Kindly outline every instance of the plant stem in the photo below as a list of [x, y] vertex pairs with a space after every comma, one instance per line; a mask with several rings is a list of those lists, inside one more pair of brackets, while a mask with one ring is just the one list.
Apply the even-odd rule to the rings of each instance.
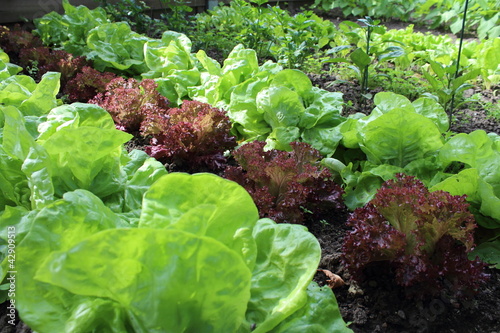
[[[361, 88], [363, 93], [366, 93], [368, 86], [368, 69], [369, 65], [366, 65], [363, 72], [362, 86]], [[369, 24], [367, 27], [367, 41], [366, 54], [369, 55], [370, 53], [370, 46], [371, 32], [371, 28], [372, 28]]]
[[[463, 43], [465, 27], [467, 13], [469, 0], [465, 1], [464, 13], [461, 31], [460, 36], [459, 48], [457, 57], [456, 70], [454, 77], [454, 79], [457, 79], [459, 75], [460, 67], [460, 62], [461, 54]], [[455, 95], [455, 93], [453, 90], [450, 103], [449, 114], [450, 116], [453, 112]], [[449, 80], [448, 87], [449, 88], [451, 84], [452, 80]]]

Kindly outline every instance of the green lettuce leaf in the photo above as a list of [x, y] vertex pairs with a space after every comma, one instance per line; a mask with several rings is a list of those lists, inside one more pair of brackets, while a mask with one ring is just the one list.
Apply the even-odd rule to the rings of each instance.
[[77, 315], [79, 305], [82, 299], [64, 289], [35, 280], [35, 275], [45, 260], [54, 251], [68, 250], [86, 238], [101, 230], [128, 226], [104, 205], [102, 201], [90, 192], [83, 190], [78, 190], [73, 192], [66, 193], [62, 199], [58, 200], [44, 208], [34, 217], [30, 230], [21, 242], [17, 244], [16, 251], [17, 258], [16, 265], [17, 274], [16, 307], [22, 319], [34, 330], [42, 332], [56, 332], [61, 331], [69, 317]]
[[106, 206], [110, 208], [121, 217], [132, 225], [138, 225], [140, 217], [144, 193], [159, 179], [168, 173], [162, 163], [151, 157], [141, 150], [132, 150], [130, 153], [121, 155], [121, 167], [123, 178], [119, 179], [120, 185], [120, 190], [104, 198], [102, 198]]
[[148, 67], [145, 63], [144, 54], [144, 47], [146, 43], [152, 39], [134, 32], [133, 32], [128, 24], [124, 22], [107, 23], [97, 26], [88, 33], [87, 42], [87, 46], [91, 51], [86, 56], [94, 61], [94, 67], [100, 71], [111, 70], [119, 70], [134, 75], [139, 75], [148, 71]]
[[257, 260], [252, 275], [251, 297], [247, 311], [247, 320], [252, 324], [256, 324], [255, 333], [267, 332], [275, 327], [282, 321], [307, 303], [307, 295], [306, 290], [316, 271], [321, 257], [321, 249], [317, 240], [304, 226], [289, 224], [277, 224], [269, 219], [260, 219], [253, 231], [257, 247]]
[[[80, 295], [110, 301], [109, 305], [119, 309], [115, 313], [123, 313], [134, 332], [157, 332], [161, 331], [178, 332], [235, 332], [243, 321], [247, 302], [250, 296], [250, 271], [239, 256], [216, 240], [174, 230], [144, 229], [116, 229], [100, 232], [88, 238], [74, 247], [65, 251], [53, 252], [37, 270], [35, 279], [67, 290], [75, 295]], [[89, 309], [95, 311], [100, 310], [96, 307]], [[101, 332], [106, 328], [100, 326]], [[81, 327], [73, 327], [79, 331]]]
[[23, 116], [35, 116], [39, 117], [45, 115], [58, 104], [56, 96], [60, 88], [60, 73], [52, 72], [48, 72], [42, 76], [41, 81], [37, 84], [31, 77], [23, 75], [18, 75], [12, 76], [0, 82], [0, 103], [6, 106], [15, 106], [22, 112]]
[[359, 134], [361, 143], [360, 146], [367, 156], [370, 162], [378, 164], [386, 163], [401, 167], [403, 167], [410, 162], [424, 157], [442, 147], [443, 144], [440, 131], [434, 123], [426, 117], [402, 108], [396, 108], [391, 110], [365, 125], [363, 129]]
[[77, 189], [87, 189], [99, 196], [104, 197], [117, 191], [119, 187], [118, 180], [120, 176], [119, 164], [122, 151], [122, 145], [130, 139], [131, 135], [118, 130], [84, 126], [76, 128], [65, 127], [56, 132], [42, 144], [50, 156], [53, 169], [58, 171], [53, 173], [54, 187], [58, 196], [62, 196], [63, 193]]
[[339, 308], [335, 297], [332, 291], [329, 287], [320, 287], [313, 281], [307, 288], [308, 301], [306, 305], [286, 319], [270, 332], [275, 333], [300, 333], [304, 332], [317, 333], [329, 333], [333, 332], [344, 333], [353, 332], [348, 327], [340, 315]]
[[79, 103], [74, 103], [72, 104], [65, 104], [52, 109], [47, 115], [46, 120], [38, 126], [39, 135], [37, 140], [39, 144], [45, 141], [57, 131], [65, 127], [75, 128], [84, 126], [108, 129], [114, 129], [115, 125], [111, 115], [107, 111], [95, 104]]
[[229, 248], [240, 254], [251, 269], [254, 265], [255, 257], [255, 245], [250, 233], [258, 218], [258, 211], [251, 197], [245, 189], [236, 183], [208, 173], [203, 173], [192, 175], [181, 173], [172, 173], [161, 178], [151, 186], [144, 196], [142, 211], [139, 224], [139, 228], [172, 228], [195, 234], [199, 236], [205, 236], [213, 238], [224, 244]]

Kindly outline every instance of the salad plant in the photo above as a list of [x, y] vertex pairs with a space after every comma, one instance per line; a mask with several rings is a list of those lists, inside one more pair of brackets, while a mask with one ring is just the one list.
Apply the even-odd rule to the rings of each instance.
[[363, 272], [366, 267], [388, 262], [394, 273], [394, 283], [407, 288], [408, 295], [423, 297], [439, 293], [446, 285], [450, 285], [454, 294], [463, 297], [477, 290], [488, 277], [484, 270], [485, 264], [477, 259], [469, 260], [467, 255], [474, 246], [473, 231], [476, 226], [473, 215], [470, 213], [464, 196], [453, 196], [444, 191], [429, 191], [419, 179], [401, 174], [397, 174], [395, 179], [385, 182], [371, 201], [363, 207], [356, 209], [347, 222], [353, 229], [345, 238], [343, 246], [344, 263], [354, 279], [359, 281], [363, 280]]
[[291, 142], [291, 152], [275, 150], [264, 150], [265, 142], [259, 141], [253, 141], [238, 148], [233, 154], [239, 165], [235, 167], [231, 166], [225, 170], [225, 177], [235, 181], [244, 187], [251, 195], [259, 209], [260, 216], [270, 218], [278, 222], [295, 223], [303, 223], [307, 214], [314, 214], [315, 219], [332, 211], [344, 209], [342, 198], [343, 191], [339, 185], [334, 182], [329, 171], [319, 164], [321, 155], [318, 151], [307, 144], [302, 142]]
[[[268, 219], [259, 220], [257, 210], [249, 194], [237, 184], [214, 175], [173, 173], [160, 178], [145, 192], [138, 226], [130, 225], [104, 205], [100, 199], [88, 191], [81, 189], [66, 193], [62, 198], [47, 205], [29, 219], [30, 229], [16, 248], [18, 277], [16, 295], [16, 307], [23, 321], [38, 332], [71, 331], [147, 332], [155, 331], [240, 332], [281, 332], [300, 329], [313, 329], [319, 332], [351, 332], [341, 318], [331, 289], [318, 287], [312, 280], [318, 265], [321, 253], [318, 241], [302, 226], [276, 223]], [[2, 278], [7, 273], [4, 262], [1, 267]]]
[[177, 170], [199, 172], [203, 170], [217, 173], [223, 170], [228, 162], [224, 152], [234, 149], [237, 145], [235, 137], [230, 133], [231, 123], [226, 113], [205, 103], [194, 101], [185, 101], [180, 108], [171, 108], [164, 114], [154, 114], [147, 118], [143, 124], [142, 136], [151, 137], [150, 144], [145, 150], [149, 155]]
[[117, 128], [134, 134], [140, 132], [144, 133], [148, 131], [149, 123], [162, 115], [165, 115], [169, 106], [169, 101], [157, 91], [157, 84], [152, 79], [145, 79], [140, 82], [133, 78], [126, 79], [119, 77], [112, 80], [107, 84], [105, 92], [98, 94], [88, 102], [98, 105], [108, 111], [112, 116]]
[[[282, 9], [278, 6], [263, 6], [268, 1], [255, 1], [238, 0], [229, 2], [229, 6], [218, 6], [202, 14], [197, 14], [195, 22], [195, 30], [191, 37], [196, 44], [201, 44], [204, 49], [218, 48], [222, 45], [227, 45], [223, 52], [225, 57], [237, 44], [242, 44], [246, 48], [254, 49], [258, 55], [259, 59], [272, 59], [285, 67], [299, 69], [304, 67], [306, 57], [320, 50], [327, 45], [336, 33], [336, 28], [332, 22], [320, 18], [311, 11], [304, 11], [291, 16], [288, 11]], [[211, 38], [214, 29], [218, 32]]]
[[[384, 35], [386, 31], [385, 27], [379, 25], [380, 21], [375, 21], [369, 17], [357, 20], [365, 25], [362, 27], [357, 23], [348, 21], [344, 22], [339, 26], [353, 43], [353, 45], [342, 45], [336, 46], [328, 51], [327, 54], [335, 54], [340, 51], [344, 51], [348, 49], [355, 48], [349, 55], [349, 58], [342, 57], [338, 57], [326, 60], [325, 63], [340, 62], [353, 63], [348, 67], [354, 70], [360, 83], [362, 95], [367, 93], [369, 81], [369, 66], [377, 63], [379, 66], [382, 62], [391, 60], [406, 54], [403, 48], [395, 45], [383, 46], [385, 43], [383, 38], [381, 43], [373, 45], [372, 39], [374, 34]], [[366, 28], [365, 36], [362, 39], [362, 28]], [[368, 99], [372, 96], [366, 96]]]

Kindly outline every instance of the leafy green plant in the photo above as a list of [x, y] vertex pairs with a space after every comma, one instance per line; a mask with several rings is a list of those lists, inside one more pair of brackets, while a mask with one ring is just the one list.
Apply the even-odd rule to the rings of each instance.
[[[342, 24], [341, 28], [352, 41], [354, 45], [343, 45], [337, 46], [326, 52], [329, 54], [335, 54], [340, 51], [344, 51], [350, 49], [355, 49], [349, 54], [349, 58], [342, 57], [338, 57], [324, 61], [327, 63], [331, 63], [344, 62], [353, 64], [349, 68], [353, 69], [357, 75], [361, 88], [362, 94], [367, 98], [371, 98], [367, 93], [369, 82], [369, 66], [375, 64], [375, 62], [380, 63], [399, 57], [405, 54], [404, 49], [399, 46], [391, 45], [384, 48], [382, 46], [385, 41], [374, 46], [372, 43], [373, 34], [378, 34], [383, 35], [386, 31], [385, 27], [378, 25], [380, 21], [375, 21], [369, 17], [357, 20], [365, 25], [362, 27], [356, 23], [347, 21]], [[360, 31], [364, 28], [366, 28], [364, 39], [361, 36]]]
[[162, 4], [166, 5], [169, 10], [161, 14], [161, 18], [169, 30], [186, 33], [191, 30], [192, 24], [189, 19], [188, 14], [193, 11], [193, 8], [188, 6], [189, 1], [183, 0], [174, 0], [170, 1], [164, 0], [160, 0]]
[[[275, 223], [268, 219], [258, 220], [257, 210], [248, 193], [235, 183], [210, 174], [191, 175], [175, 173], [159, 178], [145, 193], [138, 227], [132, 227], [103, 205], [99, 198], [84, 189], [64, 194], [63, 198], [48, 205], [30, 219], [30, 230], [16, 248], [18, 272], [16, 306], [21, 318], [32, 328], [42, 333], [69, 329], [120, 332], [161, 330], [170, 331], [192, 330], [199, 332], [219, 331], [238, 332], [279, 332], [310, 327], [319, 332], [350, 332], [341, 318], [333, 294], [329, 288], [320, 289], [312, 282], [321, 254], [320, 246], [314, 236], [301, 226]], [[37, 300], [44, 307], [33, 307], [33, 299]], [[301, 316], [310, 313], [315, 306], [315, 317]], [[81, 285], [81, 279], [92, 282]]]
[[[464, 9], [466, 0], [454, 1], [444, 0], [440, 1], [434, 0], [428, 0], [417, 6], [414, 17], [430, 21], [430, 27], [435, 28], [439, 26], [449, 27], [452, 33], [458, 33], [462, 27], [462, 20], [464, 17]], [[499, 2], [495, 0], [480, 1], [476, 0], [469, 0], [470, 4], [467, 14], [466, 28], [470, 31], [476, 31], [480, 39], [488, 38], [493, 39], [500, 36], [500, 14], [498, 11]]]
[[[452, 134], [447, 131], [449, 124], [448, 117], [444, 110], [435, 100], [428, 98], [420, 98], [412, 103], [404, 97], [388, 93], [380, 93], [375, 96], [376, 107], [369, 116], [351, 116], [340, 127], [340, 131], [343, 136], [340, 147], [331, 158], [324, 159], [323, 164], [343, 179], [346, 193], [344, 197], [346, 205], [351, 209], [361, 207], [371, 200], [384, 181], [391, 179], [398, 173], [404, 173], [418, 178], [432, 191], [442, 190], [458, 196], [466, 195], [467, 200], [478, 224], [482, 228], [490, 230], [500, 228], [500, 216], [497, 208], [500, 204], [499, 181], [500, 177], [493, 165], [500, 163], [499, 135], [482, 131], [475, 131], [469, 134]], [[498, 247], [498, 237], [487, 237], [484, 241], [484, 251], [477, 254], [489, 258], [488, 262], [498, 264], [498, 253], [491, 250]]]
[[113, 22], [125, 22], [136, 32], [150, 36], [152, 36], [158, 31], [165, 30], [166, 26], [159, 20], [153, 18], [147, 13], [150, 8], [144, 1], [138, 0], [124, 0], [114, 1], [110, 4], [108, 0], [93, 0], [99, 3], [99, 7], [103, 8], [110, 17]]
[[56, 48], [62, 48], [75, 56], [79, 56], [88, 53], [87, 42], [88, 33], [93, 28], [109, 22], [107, 15], [104, 9], [100, 7], [91, 10], [84, 6], [73, 7], [68, 0], [62, 0], [62, 5], [65, 12], [63, 15], [53, 12], [47, 14], [40, 18], [33, 20], [36, 27], [34, 34], [40, 37], [44, 45]]
[[[219, 44], [226, 46], [222, 54], [228, 54], [237, 44], [241, 44], [256, 51], [259, 59], [273, 59], [287, 68], [303, 68], [305, 59], [308, 55], [319, 51], [332, 39], [336, 32], [333, 23], [320, 18], [311, 11], [303, 11], [293, 16], [288, 12], [276, 6], [262, 6], [268, 1], [250, 1], [239, 0], [230, 2], [229, 6], [219, 6], [205, 14], [198, 14], [196, 18], [196, 32], [191, 36], [195, 43], [201, 38], [205, 49], [220, 49]], [[215, 28], [218, 34], [212, 34]]]
[[476, 226], [473, 215], [469, 212], [464, 196], [453, 196], [443, 191], [429, 192], [420, 180], [397, 173], [396, 179], [385, 182], [371, 201], [362, 208], [358, 208], [350, 217], [348, 223], [354, 229], [345, 238], [343, 248], [344, 262], [354, 279], [359, 281], [363, 279], [363, 271], [369, 264], [388, 262], [395, 271], [394, 281], [397, 285], [414, 288], [408, 295], [422, 297], [439, 293], [446, 285], [445, 280], [449, 282], [455, 295], [464, 296], [477, 290], [488, 277], [483, 271], [485, 264], [478, 259], [468, 260], [467, 256], [474, 244], [473, 231]]
[[[477, 79], [481, 73], [481, 69], [475, 69], [457, 77], [457, 68], [456, 64], [448, 66], [445, 66], [437, 62], [430, 60], [429, 64], [435, 76], [433, 76], [425, 69], [422, 73], [432, 88], [436, 98], [439, 102], [447, 111], [450, 116], [458, 105], [453, 105], [454, 97], [459, 94], [474, 86], [467, 81]], [[426, 93], [427, 96], [433, 96], [433, 94]]]
[[353, 16], [356, 17], [360, 17], [369, 16], [377, 18], [396, 18], [403, 21], [408, 21], [412, 12], [418, 5], [419, 1], [412, 0], [408, 1], [399, 0], [395, 1], [381, 0], [383, 1], [367, 0], [356, 1], [352, 0], [315, 0], [313, 7], [329, 12], [334, 9], [340, 9], [345, 17]]
[[382, 92], [374, 96], [375, 109], [367, 117], [363, 114], [350, 116], [344, 123], [339, 126], [342, 137], [341, 146], [348, 148], [343, 155], [341, 150], [333, 155], [332, 164], [336, 160], [340, 161], [345, 167], [339, 170], [344, 180], [346, 193], [345, 201], [347, 206], [352, 209], [362, 206], [371, 199], [382, 182], [392, 178], [394, 174], [399, 172], [416, 176], [420, 179], [431, 179], [435, 176], [439, 177], [442, 166], [434, 160], [437, 152], [444, 144], [443, 134], [449, 129], [448, 117], [444, 110], [435, 100], [424, 97], [412, 102], [402, 96], [387, 92]]

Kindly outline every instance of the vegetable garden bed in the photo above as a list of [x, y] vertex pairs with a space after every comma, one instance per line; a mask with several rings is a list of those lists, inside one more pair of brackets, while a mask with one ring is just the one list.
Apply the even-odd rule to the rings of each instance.
[[[499, 246], [500, 214], [500, 128], [498, 104], [500, 37], [494, 37], [495, 30], [481, 30], [489, 39], [466, 42], [459, 68], [453, 62], [457, 44], [447, 36], [416, 33], [409, 27], [392, 31], [371, 18], [334, 24], [307, 10], [292, 16], [278, 8], [237, 1], [197, 17], [187, 34], [159, 28], [162, 23], [137, 13], [128, 18], [121, 13], [73, 6], [63, 0], [64, 14], [51, 13], [35, 21], [36, 34], [16, 26], [0, 27], [0, 201], [2, 297], [1, 332], [165, 332], [497, 332], [500, 312]], [[170, 25], [188, 29], [175, 10]], [[150, 35], [131, 30], [147, 29]]]

